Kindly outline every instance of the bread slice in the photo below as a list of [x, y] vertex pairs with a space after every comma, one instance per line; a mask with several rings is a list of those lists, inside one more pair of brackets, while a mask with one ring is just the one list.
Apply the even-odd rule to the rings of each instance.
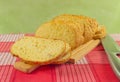
[[72, 28], [68, 28], [70, 27], [66, 26], [66, 24], [62, 22], [58, 22], [50, 21], [52, 22], [48, 22], [40, 26], [37, 30], [35, 34], [35, 36], [44, 38], [57, 39], [65, 41], [65, 42], [70, 44], [72, 49], [73, 49], [77, 46], [76, 42], [78, 42], [76, 40], [77, 36], [76, 38], [76, 33], [74, 29]]
[[[63, 23], [67, 25], [66, 26], [75, 30], [77, 38], [76, 37], [77, 45], [78, 46], [84, 43], [84, 39], [83, 35], [84, 31], [84, 27], [82, 22], [80, 18], [78, 17], [77, 16], [77, 15], [63, 14], [64, 15], [60, 15], [54, 18], [53, 21], [57, 23], [60, 22], [62, 22], [63, 25]], [[80, 27], [80, 28], [79, 29], [79, 27]]]
[[71, 48], [69, 44], [67, 42], [66, 45], [66, 49], [63, 56], [62, 56], [52, 63], [55, 64], [62, 64], [66, 62], [70, 59], [71, 55]]
[[16, 56], [17, 56], [23, 60], [26, 61], [36, 63], [43, 64], [41, 65], [45, 64], [48, 64], [54, 61], [55, 60], [56, 60], [61, 56], [62, 56], [65, 50], [66, 46], [64, 41], [58, 40], [46, 39], [34, 37], [30, 37], [26, 36], [21, 39], [17, 41], [12, 45], [11, 49], [11, 53]]

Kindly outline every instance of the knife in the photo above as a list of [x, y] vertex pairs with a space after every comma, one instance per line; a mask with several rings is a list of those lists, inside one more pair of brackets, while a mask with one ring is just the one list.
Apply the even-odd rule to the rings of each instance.
[[103, 46], [107, 55], [111, 66], [117, 77], [120, 79], [120, 58], [118, 56], [120, 53], [120, 47], [119, 46], [113, 39], [110, 35], [106, 35], [106, 37], [102, 39], [101, 40]]

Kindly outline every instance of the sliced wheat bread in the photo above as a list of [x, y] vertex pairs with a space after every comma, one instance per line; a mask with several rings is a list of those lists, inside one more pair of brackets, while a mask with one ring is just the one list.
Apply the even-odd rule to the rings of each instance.
[[41, 38], [31, 37], [26, 36], [19, 40], [14, 43], [11, 48], [11, 53], [16, 56], [17, 56], [23, 60], [25, 61], [37, 63], [42, 64], [48, 64], [59, 58], [61, 56], [62, 56], [65, 50], [66, 46], [64, 41], [59, 40], [45, 39]]

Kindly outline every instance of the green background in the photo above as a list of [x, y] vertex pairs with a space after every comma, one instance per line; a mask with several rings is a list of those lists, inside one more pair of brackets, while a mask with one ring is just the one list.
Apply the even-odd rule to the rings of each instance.
[[0, 0], [0, 34], [13, 33], [34, 33], [35, 30], [43, 23], [49, 20], [58, 15], [67, 13], [68, 14], [73, 14], [90, 16], [91, 17], [96, 18], [99, 23], [106, 26], [108, 34], [109, 33], [120, 33], [120, 12], [120, 0]]

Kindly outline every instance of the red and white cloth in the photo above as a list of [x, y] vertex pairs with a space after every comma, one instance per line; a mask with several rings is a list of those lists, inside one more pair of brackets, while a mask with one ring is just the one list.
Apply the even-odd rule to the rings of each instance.
[[[16, 60], [16, 58], [11, 55], [10, 50], [11, 45], [18, 39], [24, 36], [30, 36], [33, 34], [1, 34], [0, 37], [0, 82], [119, 82], [118, 78], [117, 78], [112, 69], [110, 65], [105, 52], [102, 46], [102, 45], [97, 46], [97, 47], [88, 54], [82, 59], [75, 64], [71, 64], [53, 65], [48, 65], [39, 67], [39, 68], [30, 74], [27, 74], [19, 71], [15, 69], [14, 69], [13, 65]], [[115, 34], [111, 35], [118, 43], [119, 45], [120, 43], [120, 34]]]

